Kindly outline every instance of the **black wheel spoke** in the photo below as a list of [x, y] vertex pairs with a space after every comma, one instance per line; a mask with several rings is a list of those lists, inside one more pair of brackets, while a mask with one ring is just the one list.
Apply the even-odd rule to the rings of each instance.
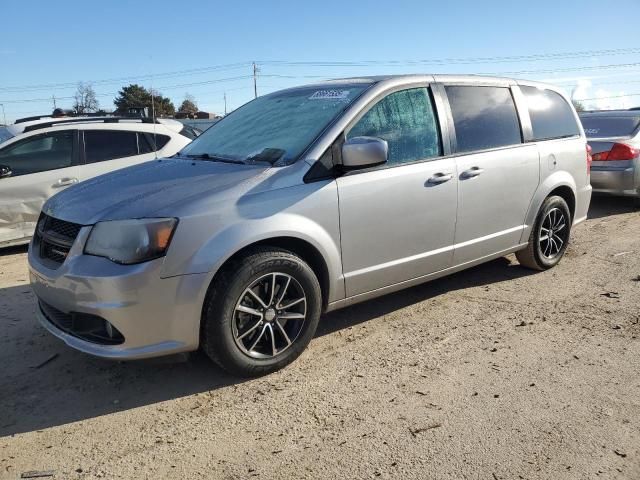
[[567, 240], [567, 231], [568, 233], [566, 218], [564, 212], [558, 208], [551, 208], [546, 214], [540, 225], [538, 236], [538, 240], [541, 254], [548, 259], [552, 259], [560, 254]]

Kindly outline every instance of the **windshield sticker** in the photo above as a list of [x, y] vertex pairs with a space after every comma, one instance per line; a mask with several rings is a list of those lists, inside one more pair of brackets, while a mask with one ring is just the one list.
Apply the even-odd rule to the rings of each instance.
[[349, 90], [321, 90], [316, 92], [308, 98], [310, 100], [344, 100], [348, 98], [349, 94]]

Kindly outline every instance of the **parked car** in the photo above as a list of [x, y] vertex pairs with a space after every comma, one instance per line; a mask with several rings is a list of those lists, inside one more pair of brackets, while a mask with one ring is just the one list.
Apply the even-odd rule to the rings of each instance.
[[14, 124], [0, 129], [0, 248], [28, 243], [34, 231], [41, 208], [47, 198], [66, 187], [82, 181], [123, 167], [174, 154], [192, 140], [191, 131], [183, 133], [185, 127], [177, 121], [161, 119], [157, 120], [104, 117], [53, 118], [49, 117], [39, 117]]
[[586, 139], [570, 101], [555, 87], [529, 82], [487, 77], [410, 75], [339, 80], [280, 91], [255, 99], [218, 122], [171, 159], [161, 159], [101, 176], [58, 194], [46, 203], [29, 251], [30, 279], [39, 302], [38, 317], [46, 329], [76, 349], [105, 358], [134, 359], [202, 348], [219, 365], [236, 375], [258, 375], [279, 369], [298, 357], [312, 339], [322, 313], [434, 279], [513, 252], [524, 266], [543, 271], [559, 263], [568, 245], [571, 228], [586, 219], [591, 193]]
[[591, 183], [595, 192], [630, 197], [640, 206], [640, 111], [633, 110], [629, 111], [597, 111], [580, 113], [580, 118], [592, 150], [593, 161], [592, 166]]

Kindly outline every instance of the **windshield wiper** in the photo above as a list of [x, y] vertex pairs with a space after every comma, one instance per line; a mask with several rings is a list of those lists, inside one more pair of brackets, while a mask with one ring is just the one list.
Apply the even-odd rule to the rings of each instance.
[[237, 164], [244, 164], [245, 162], [241, 160], [233, 159], [212, 154], [206, 153], [200, 154], [190, 154], [184, 156], [187, 158], [198, 159], [203, 160], [214, 161], [226, 163]]
[[261, 152], [247, 157], [246, 160], [254, 162], [265, 162], [273, 165], [281, 159], [286, 153], [285, 149], [273, 148], [264, 148]]

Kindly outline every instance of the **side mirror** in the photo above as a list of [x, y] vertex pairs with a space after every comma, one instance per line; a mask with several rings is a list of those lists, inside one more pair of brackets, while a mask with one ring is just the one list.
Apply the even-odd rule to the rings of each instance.
[[360, 136], [348, 139], [342, 146], [342, 165], [347, 169], [365, 168], [383, 164], [387, 162], [388, 156], [388, 144], [385, 140], [375, 137]]
[[5, 165], [0, 165], [0, 178], [3, 178], [10, 177], [12, 174], [13, 173], [10, 167]]

